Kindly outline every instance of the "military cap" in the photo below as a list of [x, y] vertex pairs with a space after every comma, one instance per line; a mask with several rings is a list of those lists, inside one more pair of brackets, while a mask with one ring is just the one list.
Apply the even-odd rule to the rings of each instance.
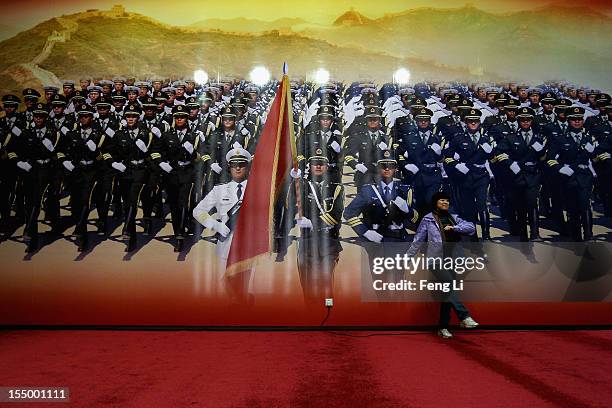
[[102, 87], [105, 86], [113, 86], [114, 83], [112, 81], [103, 79], [105, 80], [100, 80], [98, 83], [98, 85]]
[[445, 97], [445, 96], [453, 94], [451, 95], [453, 95], [458, 93], [456, 89], [448, 88], [449, 89], [444, 89], [441, 91], [440, 92], [441, 96]]
[[510, 110], [519, 109], [520, 105], [515, 99], [511, 98], [510, 97], [504, 106], [504, 107], [506, 110]]
[[154, 98], [159, 102], [165, 102], [168, 98], [168, 94], [162, 91], [158, 91], [154, 92]]
[[245, 105], [240, 96], [239, 96], [231, 99], [230, 104], [231, 106], [236, 107], [244, 107]]
[[553, 103], [556, 99], [555, 95], [553, 92], [547, 91], [541, 97], [541, 102], [546, 103]]
[[321, 98], [320, 105], [337, 105], [337, 99], [336, 94], [327, 92], [321, 94]]
[[34, 115], [48, 115], [48, 113], [46, 105], [42, 103], [37, 103], [32, 111]]
[[450, 107], [456, 107], [461, 100], [461, 99], [460, 95], [456, 94], [450, 94], [446, 101], [446, 105]]
[[464, 115], [464, 119], [472, 119], [479, 120], [482, 114], [482, 113], [479, 109], [473, 108], [472, 109], [466, 110]]
[[584, 119], [584, 117], [585, 109], [581, 107], [577, 106], [574, 106], [570, 107], [566, 114], [567, 119], [573, 118], [571, 119]]
[[199, 100], [200, 104], [204, 103], [205, 102], [209, 102], [213, 101], [214, 98], [212, 93], [207, 91], [200, 95]]
[[508, 95], [502, 92], [502, 93], [497, 94], [495, 98], [495, 103], [498, 105], [505, 106], [505, 105], [508, 101], [509, 98]]
[[517, 114], [517, 118], [533, 118], [535, 114], [533, 110], [534, 109], [532, 109], [528, 107], [523, 107], [519, 109]]
[[56, 93], [59, 92], [59, 88], [55, 86], [51, 85], [46, 85], [48, 86], [44, 86], [44, 91], [47, 92], [52, 92]]
[[565, 98], [561, 98], [561, 99], [556, 100], [554, 104], [554, 109], [557, 110], [565, 110], [571, 107], [572, 103], [571, 100]]
[[458, 102], [457, 107], [460, 109], [469, 109], [473, 107], [473, 102], [466, 98], [463, 98]]
[[187, 107], [184, 105], [175, 105], [172, 110], [173, 117], [174, 116], [188, 116], [189, 114]]
[[110, 108], [111, 104], [111, 100], [104, 96], [102, 96], [97, 100], [95, 105], [96, 109], [103, 107], [105, 107]]
[[[245, 92], [248, 93], [254, 93], [258, 94], [259, 92], [259, 90], [257, 86], [253, 85], [249, 85], [245, 87]], [[297, 83], [296, 85], [298, 85]]]
[[156, 109], [157, 107], [157, 103], [153, 97], [147, 96], [140, 99], [140, 100], [142, 107], [151, 107]]
[[414, 110], [413, 109], [413, 114], [416, 119], [429, 119], [433, 116], [433, 112], [430, 109], [426, 108], [419, 108]]
[[138, 81], [136, 82], [135, 82], [134, 86], [138, 88], [143, 88], [143, 87], [147, 88], [151, 88], [151, 84], [149, 82], [145, 81]]
[[229, 117], [234, 118], [236, 117], [236, 113], [235, 112], [232, 108], [231, 106], [226, 106], [223, 110], [221, 116], [222, 117]]
[[524, 83], [520, 83], [517, 85], [517, 89], [528, 89], [531, 87], [528, 84]]
[[93, 117], [94, 112], [92, 108], [92, 107], [87, 104], [80, 104], [77, 110], [78, 115], [92, 115]]
[[598, 93], [596, 96], [596, 102], [600, 107], [603, 106], [605, 106], [604, 107], [609, 105], [611, 101], [611, 98], [609, 94], [602, 93]]
[[22, 91], [22, 95], [24, 98], [25, 99], [37, 99], [41, 97], [41, 95], [39, 92], [32, 88], [27, 88]]
[[52, 96], [50, 100], [52, 105], [66, 105], [67, 102], [65, 96], [64, 96], [60, 94], [56, 94]]
[[126, 96], [121, 92], [116, 91], [111, 94], [111, 98], [118, 101], [121, 100], [125, 100], [126, 98]]
[[319, 118], [330, 117], [328, 118], [333, 118], [334, 116], [334, 112], [333, 107], [325, 105], [320, 107], [317, 113], [319, 117]]
[[84, 100], [85, 98], [83, 91], [79, 90], [76, 90], [71, 96], [71, 101], [73, 101]]
[[175, 94], [176, 92], [176, 88], [172, 86], [168, 86], [170, 87], [165, 87], [161, 89], [162, 91], [168, 94]]
[[366, 113], [365, 117], [368, 118], [379, 118], [382, 116], [381, 113], [381, 109], [378, 107], [375, 106], [371, 106], [366, 109]]
[[70, 87], [74, 88], [76, 83], [75, 82], [74, 80], [64, 80], [62, 86], [65, 87]]
[[186, 106], [192, 108], [199, 108], [200, 106], [200, 105], [196, 99], [195, 97], [188, 97], [186, 101]]
[[377, 163], [378, 164], [393, 163], [397, 164], [397, 161], [389, 150], [384, 150], [379, 153]]
[[130, 104], [125, 108], [124, 112], [124, 116], [140, 116], [141, 112], [141, 111], [140, 107], [136, 104]]
[[122, 83], [121, 84], [125, 83], [125, 78], [121, 77], [116, 77], [112, 80], [114, 84], [118, 83]]
[[173, 81], [172, 86], [175, 88], [186, 88], [187, 85], [186, 82], [185, 82], [181, 80], [178, 80], [174, 82]]
[[87, 91], [90, 92], [98, 92], [98, 93], [102, 91], [102, 88], [99, 86], [95, 85], [91, 85], [87, 87]]
[[186, 97], [184, 96], [176, 96], [174, 102], [175, 104], [179, 104], [184, 105], [186, 100]]
[[329, 161], [326, 155], [325, 156], [323, 150], [319, 147], [320, 148], [316, 148], [314, 154], [309, 157], [308, 159], [309, 163], [311, 161], [323, 161], [327, 163]]
[[158, 83], [163, 84], [163, 79], [159, 78], [154, 78], [151, 80], [151, 84], [153, 84]]
[[540, 88], [535, 87], [527, 89], [528, 95], [535, 95], [533, 94], [541, 95], [542, 91]]
[[422, 108], [427, 107], [427, 103], [424, 98], [419, 97], [417, 97], [413, 99], [409, 103], [412, 108]]
[[21, 99], [15, 95], [9, 94], [8, 95], [4, 95], [2, 98], [2, 101], [4, 105], [18, 105], [21, 101]]
[[486, 95], [493, 94], [497, 94], [499, 93], [499, 89], [495, 87], [489, 87], [485, 88]]
[[123, 88], [126, 93], [131, 93], [129, 92], [135, 93], [139, 93], [139, 88], [135, 86], [127, 86]]
[[228, 163], [237, 162], [247, 162], [247, 163], [251, 162], [252, 158], [251, 154], [248, 151], [241, 147], [235, 147], [230, 150], [226, 155], [226, 160]]
[[405, 95], [413, 95], [415, 94], [415, 90], [413, 88], [409, 87], [405, 88], [399, 89], [398, 94], [402, 96]]
[[371, 95], [366, 98], [364, 102], [364, 107], [368, 108], [371, 107], [378, 107], [379, 105], [379, 99], [375, 96]]
[[325, 83], [327, 84], [323, 84], [319, 87], [322, 89], [332, 90], [336, 90], [337, 87], [336, 86], [334, 83]]

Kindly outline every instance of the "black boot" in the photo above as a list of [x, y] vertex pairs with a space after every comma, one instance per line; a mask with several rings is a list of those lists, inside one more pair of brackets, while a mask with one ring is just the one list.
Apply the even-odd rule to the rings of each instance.
[[183, 251], [184, 245], [184, 238], [182, 237], [176, 237], [176, 243], [173, 251], [179, 253]]
[[491, 240], [490, 233], [490, 217], [488, 211], [482, 211], [479, 213], [479, 217], [482, 231], [482, 239], [485, 240]]
[[152, 222], [151, 218], [143, 218], [143, 221], [144, 235], [148, 236], [152, 235]]
[[130, 205], [127, 209], [126, 216], [123, 229], [122, 230], [122, 239], [127, 240], [128, 240], [133, 229], [135, 232], [135, 207]]
[[106, 235], [107, 233], [107, 223], [106, 219], [99, 219], [97, 222], [97, 234], [102, 235]]
[[582, 242], [581, 226], [579, 214], [569, 214], [568, 218], [568, 227], [571, 237], [574, 242]]
[[584, 241], [589, 241], [593, 239], [592, 224], [592, 214], [590, 210], [586, 210], [588, 211], [583, 211], [580, 216], [581, 220]]
[[530, 240], [536, 242], [541, 242], [542, 240], [539, 233], [539, 215], [538, 210], [539, 209], [535, 208], [530, 210], [529, 214], [530, 228]]

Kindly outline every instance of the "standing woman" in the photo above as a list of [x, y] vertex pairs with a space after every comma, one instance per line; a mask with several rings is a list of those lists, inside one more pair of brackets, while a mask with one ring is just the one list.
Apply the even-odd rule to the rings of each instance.
[[[473, 223], [465, 221], [449, 212], [450, 199], [449, 195], [443, 192], [436, 192], [432, 198], [432, 211], [423, 217], [413, 241], [407, 253], [411, 257], [415, 256], [424, 243], [428, 243], [427, 258], [452, 256], [454, 246], [450, 243], [461, 242], [461, 235], [471, 235], [475, 233], [475, 227]], [[451, 308], [454, 310], [460, 322], [460, 326], [464, 328], [474, 328], [479, 325], [470, 315], [468, 309], [459, 300], [457, 295], [452, 289], [452, 282], [455, 277], [455, 271], [442, 268], [432, 268], [432, 272], [439, 281], [451, 283], [451, 291], [445, 294], [445, 299], [441, 302], [438, 332], [439, 336], [446, 339], [454, 337], [448, 329], [450, 320]]]

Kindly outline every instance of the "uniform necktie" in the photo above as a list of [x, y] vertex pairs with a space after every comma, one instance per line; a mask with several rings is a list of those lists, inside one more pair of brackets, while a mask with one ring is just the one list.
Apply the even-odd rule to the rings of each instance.
[[529, 145], [530, 139], [530, 132], [523, 132], [523, 134], [524, 140], [527, 145]]
[[134, 130], [130, 130], [129, 133], [132, 140], [136, 139], [135, 138], [135, 134]]
[[515, 123], [510, 123], [510, 125], [512, 132], [515, 132], [517, 130], [516, 125]]
[[566, 129], [566, 125], [567, 127], [566, 123], [562, 123], [561, 126], [562, 133], [565, 133]]
[[185, 135], [185, 130], [181, 130], [180, 132], [179, 130], [179, 141], [182, 142]]
[[384, 192], [385, 202], [388, 204], [390, 201], [390, 190], [388, 186], [385, 186], [384, 188]]
[[426, 144], [427, 142], [427, 133], [423, 132], [421, 132], [421, 138], [423, 142], [423, 144]]
[[241, 200], [242, 196], [242, 184], [238, 183], [237, 190], [237, 199], [240, 200]]
[[37, 135], [39, 139], [42, 139], [44, 135], [44, 131], [42, 130], [37, 130]]
[[55, 119], [55, 124], [57, 129], [59, 129], [61, 124], [61, 123], [60, 119]]

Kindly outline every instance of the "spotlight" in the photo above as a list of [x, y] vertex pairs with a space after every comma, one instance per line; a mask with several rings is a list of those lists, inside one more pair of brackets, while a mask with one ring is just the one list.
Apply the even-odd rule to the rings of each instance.
[[408, 83], [410, 79], [411, 73], [410, 75], [410, 71], [404, 68], [401, 68], [394, 72], [393, 78], [394, 82], [400, 85], [404, 85]]
[[203, 84], [207, 82], [209, 77], [208, 78], [208, 74], [204, 71], [205, 70], [199, 69], [195, 71], [193, 77], [195, 82], [199, 84]]
[[315, 73], [315, 79], [316, 83], [320, 84], [324, 84], [329, 82], [330, 77], [330, 73], [325, 69], [323, 68], [319, 68]]
[[252, 83], [259, 86], [263, 86], [270, 81], [270, 72], [266, 68], [262, 66], [254, 67], [250, 74], [250, 79]]

